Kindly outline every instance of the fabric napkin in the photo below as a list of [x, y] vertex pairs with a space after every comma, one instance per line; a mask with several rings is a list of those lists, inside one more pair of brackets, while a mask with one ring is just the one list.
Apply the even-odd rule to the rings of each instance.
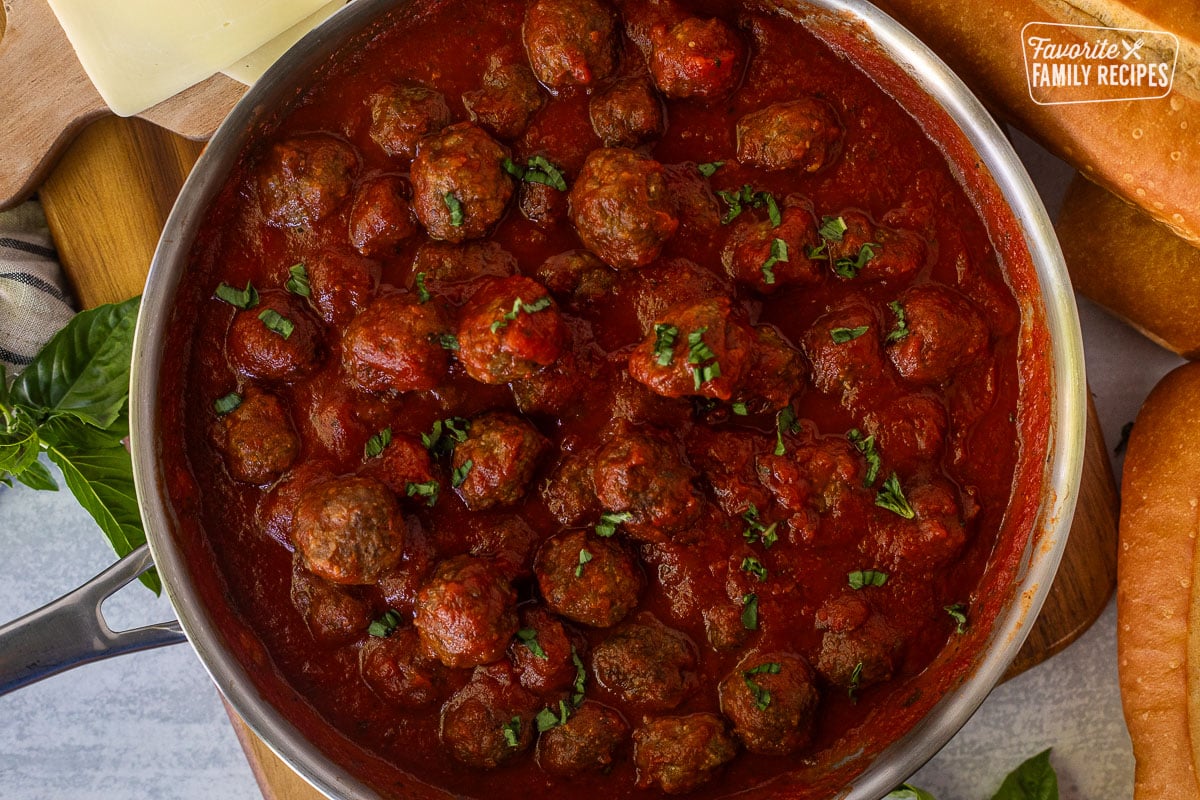
[[70, 320], [75, 313], [40, 204], [32, 200], [0, 214], [0, 359], [10, 378], [27, 366], [45, 343]]

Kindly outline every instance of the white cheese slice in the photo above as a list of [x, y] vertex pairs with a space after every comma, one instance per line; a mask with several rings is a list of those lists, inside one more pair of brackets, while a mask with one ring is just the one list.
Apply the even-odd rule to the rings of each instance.
[[111, 109], [120, 116], [132, 116], [205, 79], [280, 34], [324, 5], [328, 0], [48, 0], [92, 82]]
[[349, 0], [332, 0], [312, 14], [256, 50], [239, 59], [222, 70], [224, 74], [247, 85], [253, 85], [272, 64], [305, 35], [345, 5]]

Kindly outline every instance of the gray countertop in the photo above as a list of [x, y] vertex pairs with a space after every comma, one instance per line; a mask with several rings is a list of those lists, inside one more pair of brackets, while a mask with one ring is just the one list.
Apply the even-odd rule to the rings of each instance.
[[[261, 796], [216, 692], [195, 654], [184, 645], [119, 658], [66, 673], [0, 698], [0, 795], [17, 800], [108, 799], [255, 800]], [[996, 689], [962, 731], [911, 780], [943, 800], [988, 800], [1011, 767], [1050, 746], [1064, 800], [1132, 796], [1133, 760], [1121, 713], [1115, 658], [1116, 609], [1111, 605], [1083, 638], [1059, 655]], [[18, 617], [83, 582], [112, 562], [113, 556], [97, 527], [65, 491], [55, 494], [0, 487], [0, 621]], [[1080, 301], [1088, 374], [1110, 451], [1158, 378], [1180, 361], [1085, 301]], [[104, 610], [114, 629], [171, 618], [170, 605], [135, 584], [112, 598]], [[1059, 203], [1070, 170], [1019, 136], [1017, 146], [1053, 213]]]

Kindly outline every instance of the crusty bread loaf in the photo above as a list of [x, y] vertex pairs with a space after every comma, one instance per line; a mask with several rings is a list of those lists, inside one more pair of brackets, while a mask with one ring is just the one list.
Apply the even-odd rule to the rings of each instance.
[[1118, 664], [1123, 706], [1136, 757], [1134, 800], [1196, 800], [1200, 795], [1197, 767], [1200, 762], [1200, 594], [1197, 584], [1197, 534], [1200, 530], [1200, 363], [1188, 363], [1167, 375], [1151, 393], [1137, 418], [1129, 440], [1122, 481], [1122, 505], [1119, 522], [1118, 587]]
[[1056, 228], [1075, 289], [1125, 320], [1159, 344], [1188, 358], [1200, 358], [1200, 248], [1194, 247], [1113, 194], [1077, 175], [1068, 189]]
[[[1192, 0], [1008, 0], [1000, 5], [990, 0], [876, 0], [942, 57], [962, 78], [1012, 122], [1096, 182], [1133, 203], [1189, 241], [1200, 245], [1200, 13]], [[1180, 45], [1172, 91], [1163, 99], [1042, 106], [1032, 101], [1026, 77], [1021, 38], [1022, 29], [1029, 21], [1165, 30], [1178, 35]]]

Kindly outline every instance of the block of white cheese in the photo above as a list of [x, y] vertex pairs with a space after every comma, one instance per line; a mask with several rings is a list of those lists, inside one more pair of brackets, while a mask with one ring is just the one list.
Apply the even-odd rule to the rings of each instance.
[[346, 5], [349, 0], [331, 0], [315, 12], [256, 50], [239, 59], [222, 70], [224, 74], [247, 85], [253, 85], [264, 72], [301, 38]]
[[317, 11], [328, 0], [48, 0], [90, 78], [109, 107], [120, 116], [132, 116], [213, 75]]

